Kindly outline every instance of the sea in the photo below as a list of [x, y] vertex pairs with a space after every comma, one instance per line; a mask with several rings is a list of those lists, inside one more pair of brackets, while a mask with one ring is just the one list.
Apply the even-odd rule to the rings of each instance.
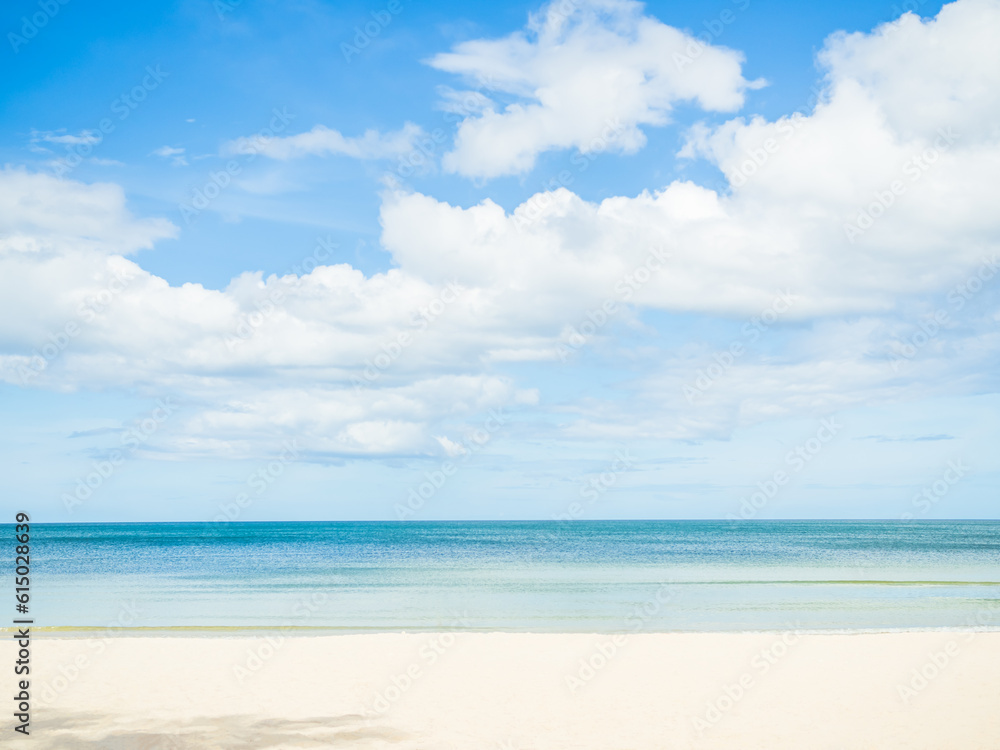
[[[261, 629], [296, 634], [459, 630], [543, 632], [808, 631], [885, 631], [915, 629], [1000, 629], [1000, 521], [576, 521], [500, 522], [324, 522], [31, 524], [30, 614], [35, 632], [98, 634], [228, 633]], [[13, 592], [13, 545], [7, 545], [0, 569]], [[14, 527], [5, 525], [2, 533], [13, 541]]]

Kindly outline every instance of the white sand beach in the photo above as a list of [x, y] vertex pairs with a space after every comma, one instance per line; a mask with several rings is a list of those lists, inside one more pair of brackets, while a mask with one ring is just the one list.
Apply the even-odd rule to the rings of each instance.
[[[994, 750], [1000, 746], [1000, 633], [921, 632], [881, 634], [635, 634], [626, 636], [566, 634], [462, 633], [311, 636], [57, 638], [44, 635], [33, 640], [31, 748], [313, 748], [324, 747], [489, 750], [721, 748], [747, 750], [877, 748]], [[0, 659], [14, 661], [13, 642], [6, 638]]]

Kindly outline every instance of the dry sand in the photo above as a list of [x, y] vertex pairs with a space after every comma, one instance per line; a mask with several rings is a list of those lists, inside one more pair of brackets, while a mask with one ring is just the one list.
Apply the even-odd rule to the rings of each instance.
[[[983, 750], [1000, 748], [1000, 633], [921, 632], [882, 634], [634, 634], [615, 646], [610, 635], [480, 633], [241, 637], [118, 637], [107, 639], [36, 637], [32, 645], [32, 736], [26, 740], [5, 727], [0, 742], [4, 747], [59, 748], [354, 748], [540, 750], [546, 748], [643, 749], [692, 748], [830, 750], [877, 748]], [[14, 663], [14, 644], [8, 636], [0, 650], [0, 664]]]

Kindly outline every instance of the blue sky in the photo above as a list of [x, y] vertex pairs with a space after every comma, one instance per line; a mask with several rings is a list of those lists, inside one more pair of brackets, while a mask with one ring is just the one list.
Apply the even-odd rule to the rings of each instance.
[[[601, 518], [852, 517], [996, 517], [997, 435], [996, 166], [1000, 162], [1000, 90], [994, 45], [1000, 10], [995, 2], [794, 4], [778, 2], [641, 3], [607, 0], [496, 4], [191, 2], [120, 4], [9, 3], [3, 8], [0, 266], [6, 315], [0, 338], [7, 510], [29, 508], [44, 521], [267, 519]], [[817, 446], [801, 468], [793, 452]]]

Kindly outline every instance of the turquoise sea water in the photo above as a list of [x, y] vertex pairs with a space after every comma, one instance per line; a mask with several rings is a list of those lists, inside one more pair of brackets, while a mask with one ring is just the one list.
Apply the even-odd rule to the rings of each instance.
[[[544, 522], [296, 523], [195, 523], [32, 525], [32, 615], [37, 627], [254, 628], [318, 628], [339, 631], [469, 629], [535, 631], [735, 631], [780, 629], [869, 630], [917, 628], [1000, 627], [1000, 521], [901, 522], [803, 521], [743, 522], [653, 521]], [[0, 562], [4, 580], [12, 581], [12, 553]], [[6, 525], [2, 534], [13, 539], [13, 527]]]

